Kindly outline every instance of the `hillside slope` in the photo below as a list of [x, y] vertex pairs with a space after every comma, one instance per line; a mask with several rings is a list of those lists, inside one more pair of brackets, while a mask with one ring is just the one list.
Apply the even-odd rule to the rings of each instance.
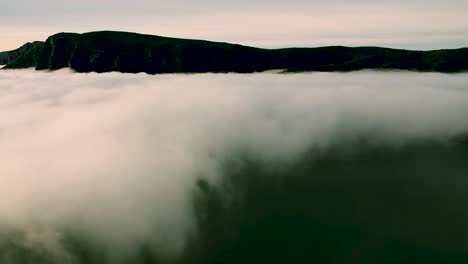
[[4, 63], [0, 63], [1, 64], [7, 64], [6, 68], [14, 69], [17, 68], [26, 68], [35, 67], [39, 55], [42, 51], [42, 48], [45, 42], [37, 41], [34, 42], [30, 42], [25, 44], [19, 48], [14, 50], [0, 53], [0, 59]]

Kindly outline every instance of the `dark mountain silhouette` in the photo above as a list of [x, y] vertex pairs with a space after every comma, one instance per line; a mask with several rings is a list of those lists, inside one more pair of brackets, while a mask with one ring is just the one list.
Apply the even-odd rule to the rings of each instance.
[[5, 52], [0, 52], [0, 65], [4, 65], [8, 63], [8, 56], [9, 52], [7, 51]]
[[42, 49], [44, 42], [36, 41], [32, 42], [25, 44], [19, 48], [11, 51], [1, 52], [0, 55], [0, 64], [6, 64], [8, 68], [26, 68], [35, 67], [37, 59]]
[[264, 49], [233, 44], [198, 40], [181, 39], [124, 32], [101, 31], [82, 34], [70, 33], [60, 33], [49, 37], [44, 44], [37, 44], [28, 52], [24, 52], [10, 61], [5, 68], [14, 69], [34, 67], [38, 70], [53, 70], [68, 68], [78, 72], [108, 72], [113, 71], [131, 73], [145, 72], [151, 74], [161, 73], [230, 72], [248, 73], [276, 69], [283, 69], [287, 72], [314, 71], [349, 71], [365, 69], [392, 69], [422, 71], [449, 72], [468, 71], [468, 48], [448, 50], [416, 51], [374, 47], [348, 47], [336, 46], [311, 48]]

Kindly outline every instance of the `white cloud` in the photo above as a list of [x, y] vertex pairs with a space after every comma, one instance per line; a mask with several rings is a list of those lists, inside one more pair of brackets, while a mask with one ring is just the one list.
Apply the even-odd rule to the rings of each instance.
[[320, 73], [284, 75], [268, 73], [251, 75], [221, 74], [177, 75], [75, 74], [67, 72], [0, 71], [0, 182], [0, 226], [27, 231], [26, 243], [32, 247], [40, 246], [62, 258], [68, 257], [60, 248], [60, 229], [75, 229], [123, 254], [141, 242], [149, 240], [156, 244], [161, 243], [173, 251], [181, 248], [185, 234], [194, 228], [190, 195], [196, 179], [201, 176], [214, 180], [219, 179], [221, 162], [234, 153], [246, 152], [266, 162], [283, 163], [294, 159], [313, 146], [324, 149], [330, 145], [364, 136], [369, 137], [382, 144], [403, 144], [411, 139], [429, 139], [444, 140], [467, 131], [468, 98], [467, 75], [362, 72], [349, 74]]

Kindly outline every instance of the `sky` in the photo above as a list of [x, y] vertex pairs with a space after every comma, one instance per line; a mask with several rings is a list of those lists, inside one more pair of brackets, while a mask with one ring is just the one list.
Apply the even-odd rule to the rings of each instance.
[[79, 1], [63, 0], [44, 0], [40, 1], [22, 0], [0, 0], [0, 50], [11, 50], [29, 41], [44, 40], [50, 35], [60, 32], [83, 32], [103, 30], [116, 30], [138, 32], [165, 36], [223, 41], [269, 48], [287, 47], [291, 46], [310, 47], [330, 45], [365, 46], [380, 46], [421, 50], [464, 47], [468, 45], [468, 0], [382, 0], [378, 1], [364, 0], [329, 0], [325, 1], [311, 0], [292, 0], [288, 1], [270, 0], [228, 0], [224, 1], [208, 0], [189, 1], [177, 0], [166, 1], [156, 0], [83, 0]]

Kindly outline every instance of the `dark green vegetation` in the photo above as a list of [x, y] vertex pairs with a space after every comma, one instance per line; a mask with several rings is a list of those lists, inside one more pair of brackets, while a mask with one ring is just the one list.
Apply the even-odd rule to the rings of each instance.
[[311, 152], [295, 163], [283, 166], [260, 166], [254, 159], [236, 160], [225, 167], [228, 173], [222, 186], [211, 186], [202, 180], [199, 184], [200, 196], [197, 208], [201, 237], [193, 242], [195, 261], [184, 260], [185, 263], [389, 263], [468, 263], [468, 212], [463, 208], [468, 199], [466, 188], [468, 148], [454, 145], [441, 145], [437, 143], [421, 142], [398, 148], [362, 145], [355, 151], [355, 145], [322, 153]]
[[[234, 155], [224, 163], [224, 177], [220, 184], [212, 184], [202, 178], [195, 188], [193, 205], [196, 213], [198, 232], [190, 238], [184, 252], [179, 257], [169, 260], [158, 257], [158, 249], [143, 244], [135, 255], [121, 258], [118, 263], [108, 257], [116, 254], [76, 233], [67, 233], [63, 246], [75, 259], [77, 263], [89, 264], [120, 263], [144, 264], [157, 263], [181, 264], [280, 263], [306, 263], [339, 264], [350, 263], [369, 264], [380, 263], [384, 264], [405, 263], [417, 264], [468, 263], [468, 215], [467, 204], [468, 147], [459, 143], [417, 142], [402, 147], [373, 145], [362, 143], [336, 147], [324, 152], [312, 150], [297, 161], [287, 164], [267, 164], [252, 157], [241, 155]], [[0, 244], [5, 252], [9, 252], [11, 263], [61, 263], [53, 258], [16, 243]]]
[[43, 46], [31, 53], [25, 53], [17, 59], [9, 63], [6, 68], [13, 69], [34, 67], [38, 70], [55, 70], [65, 68], [70, 68], [78, 72], [107, 72], [114, 71], [130, 73], [146, 72], [152, 74], [158, 73], [201, 72], [235, 72], [246, 73], [277, 69], [284, 69], [288, 72], [309, 71], [348, 71], [366, 69], [392, 69], [445, 72], [458, 72], [468, 70], [468, 48], [449, 50], [421, 51], [412, 51], [373, 47], [362, 47], [354, 48], [337, 46], [316, 48], [294, 48], [270, 50], [225, 43], [196, 40], [180, 39], [132, 33], [103, 31], [82, 34], [62, 33], [49, 37]]

